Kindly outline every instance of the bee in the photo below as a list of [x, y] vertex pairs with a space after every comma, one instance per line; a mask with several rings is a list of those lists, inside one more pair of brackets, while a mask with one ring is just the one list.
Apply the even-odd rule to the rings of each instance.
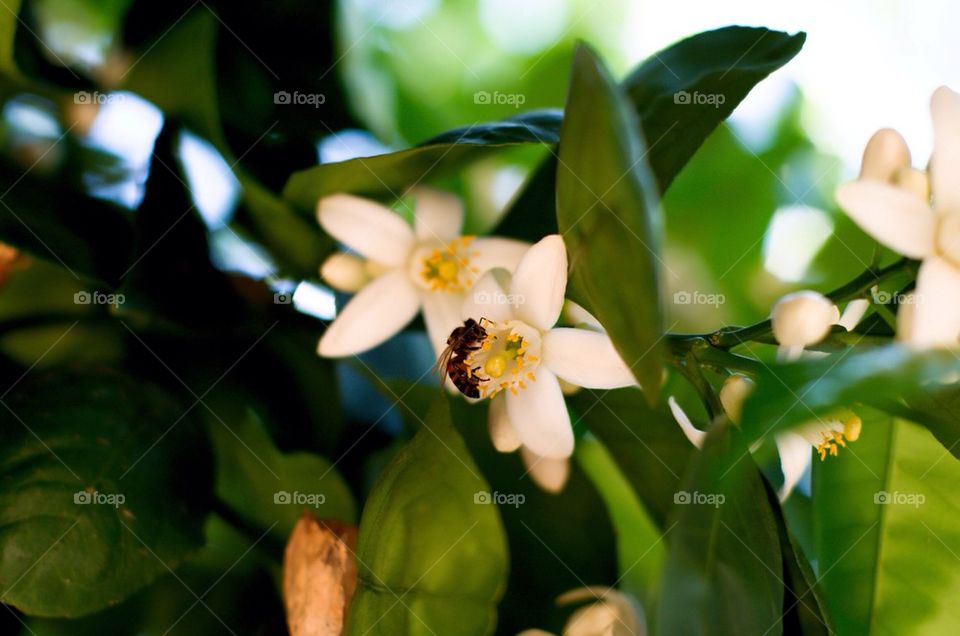
[[456, 327], [447, 340], [447, 348], [440, 354], [432, 372], [448, 376], [456, 387], [466, 396], [472, 398], [480, 398], [479, 384], [483, 381], [474, 373], [480, 367], [470, 368], [466, 361], [470, 354], [480, 348], [481, 344], [487, 336], [487, 332], [483, 325], [487, 321], [481, 317], [480, 323], [472, 319], [467, 319], [462, 326]]

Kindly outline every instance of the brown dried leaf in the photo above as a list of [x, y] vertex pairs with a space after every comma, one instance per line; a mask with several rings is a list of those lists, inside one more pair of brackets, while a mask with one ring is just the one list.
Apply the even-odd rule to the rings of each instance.
[[357, 569], [355, 557], [358, 530], [355, 526], [335, 520], [321, 520], [306, 511], [295, 526], [285, 549], [283, 586], [288, 625], [291, 636], [341, 636], [345, 625], [347, 608], [357, 586]]

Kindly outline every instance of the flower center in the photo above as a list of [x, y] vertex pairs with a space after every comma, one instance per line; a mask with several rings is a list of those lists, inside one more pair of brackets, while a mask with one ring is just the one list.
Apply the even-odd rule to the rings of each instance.
[[469, 264], [472, 257], [476, 257], [478, 253], [469, 249], [473, 236], [461, 236], [444, 245], [421, 247], [415, 254], [411, 265], [419, 271], [412, 272], [416, 281], [425, 289], [432, 291], [440, 291], [457, 293], [466, 291], [472, 286], [478, 273], [477, 269]]
[[539, 366], [541, 339], [540, 332], [522, 321], [510, 320], [497, 323], [488, 320], [484, 322], [487, 334], [477, 350], [470, 353], [465, 362], [473, 375], [479, 379], [481, 397], [493, 397], [504, 389], [516, 394], [527, 387], [527, 382], [536, 382], [535, 370]]
[[856, 414], [848, 410], [844, 410], [837, 414], [837, 418], [832, 420], [826, 428], [821, 427], [818, 431], [820, 437], [819, 442], [815, 444], [819, 456], [822, 462], [828, 455], [837, 457], [840, 447], [846, 447], [846, 442], [854, 442], [859, 438], [862, 422]]

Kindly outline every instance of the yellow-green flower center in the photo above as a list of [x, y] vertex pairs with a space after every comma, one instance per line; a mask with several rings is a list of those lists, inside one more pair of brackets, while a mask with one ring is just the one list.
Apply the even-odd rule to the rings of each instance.
[[536, 381], [534, 371], [539, 364], [540, 335], [538, 331], [519, 321], [505, 321], [501, 323], [486, 320], [484, 324], [487, 331], [487, 336], [476, 351], [472, 352], [466, 361], [466, 365], [480, 380], [481, 397], [492, 397], [501, 391], [508, 390], [515, 394], [526, 387], [528, 382]]
[[477, 252], [470, 252], [469, 247], [474, 237], [470, 236], [463, 236], [455, 239], [443, 246], [427, 251], [422, 257], [421, 277], [427, 288], [433, 291], [462, 292], [470, 288], [475, 282], [474, 278], [478, 273], [475, 267], [470, 267], [471, 256], [476, 256]]

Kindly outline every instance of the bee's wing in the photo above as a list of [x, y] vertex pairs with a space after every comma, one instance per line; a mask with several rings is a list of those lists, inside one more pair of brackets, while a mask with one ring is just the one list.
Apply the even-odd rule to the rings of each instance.
[[445, 348], [438, 358], [431, 371], [431, 373], [438, 376], [442, 383], [447, 375], [447, 366], [453, 354], [454, 346], [450, 345]]

